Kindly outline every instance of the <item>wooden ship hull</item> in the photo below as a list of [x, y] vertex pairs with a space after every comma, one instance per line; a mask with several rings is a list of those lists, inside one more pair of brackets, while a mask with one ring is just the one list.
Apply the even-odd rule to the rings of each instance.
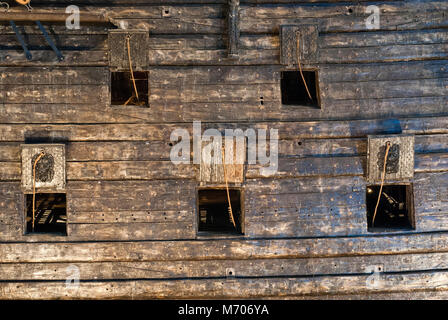
[[[240, 0], [166, 0], [60, 1], [31, 2], [32, 11], [9, 0], [9, 11], [0, 13], [0, 299], [247, 299], [448, 299], [448, 38], [448, 1]], [[194, 123], [199, 121], [202, 129], [278, 130], [278, 167], [270, 174], [263, 173], [261, 162], [222, 166], [204, 163], [174, 163], [170, 155], [178, 140], [171, 137], [174, 130], [190, 133], [192, 140]], [[80, 7], [79, 30], [76, 26], [76, 8], [66, 9], [70, 4]], [[377, 223], [372, 213], [379, 195]], [[295, 84], [311, 92], [298, 95]], [[220, 205], [222, 216], [211, 214]], [[235, 224], [230, 225], [229, 202]]]

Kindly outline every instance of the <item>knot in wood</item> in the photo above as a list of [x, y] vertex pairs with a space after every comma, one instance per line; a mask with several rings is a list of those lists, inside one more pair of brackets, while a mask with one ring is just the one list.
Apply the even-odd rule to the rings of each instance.
[[[50, 182], [53, 180], [54, 174], [54, 159], [52, 155], [50, 154], [46, 154], [40, 158], [36, 165], [36, 170], [35, 175], [36, 181], [41, 182]], [[35, 154], [31, 160], [32, 166], [33, 167], [36, 160], [38, 158], [40, 154]]]

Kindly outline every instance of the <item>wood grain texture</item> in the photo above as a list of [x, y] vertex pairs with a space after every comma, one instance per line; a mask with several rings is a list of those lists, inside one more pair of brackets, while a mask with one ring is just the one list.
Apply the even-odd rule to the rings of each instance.
[[[105, 7], [103, 1], [78, 0], [81, 10], [81, 30], [69, 30], [62, 24], [44, 23], [51, 37], [66, 58], [60, 63], [35, 24], [19, 25], [34, 58], [28, 62], [9, 24], [0, 24], [0, 299], [146, 299], [150, 298], [383, 299], [447, 299], [448, 205], [448, 65], [447, 1], [242, 0], [239, 9], [239, 37], [228, 38], [228, 0], [112, 0]], [[272, 177], [260, 174], [260, 164], [240, 166], [234, 173], [244, 193], [245, 234], [240, 236], [197, 235], [196, 197], [202, 174], [199, 165], [174, 165], [170, 160], [172, 130], [184, 129], [192, 135], [192, 123], [200, 119], [203, 129], [279, 129], [279, 169]], [[413, 181], [415, 229], [392, 232], [368, 232], [366, 214], [366, 169], [367, 135], [415, 134], [415, 169]], [[24, 235], [24, 201], [20, 183], [21, 143], [64, 143], [67, 151], [67, 236], [44, 234]], [[280, 79], [285, 67], [280, 64], [280, 26], [311, 24], [318, 26], [316, 61], [306, 61], [303, 69], [318, 69], [322, 109], [282, 105]], [[137, 54], [149, 63], [150, 108], [110, 106], [109, 29], [139, 29], [149, 36], [148, 47]], [[46, 0], [32, 5], [36, 12], [54, 16], [73, 1]], [[78, 291], [65, 290], [67, 267], [75, 265], [80, 269], [81, 285]], [[380, 7], [381, 21], [379, 30], [366, 30], [367, 6], [373, 4]], [[373, 266], [381, 269], [376, 288], [368, 285]], [[101, 16], [105, 24], [83, 24], [83, 17]], [[238, 57], [228, 57], [229, 39], [233, 49], [238, 48]], [[235, 278], [226, 277], [226, 268], [235, 268]], [[206, 170], [209, 176], [222, 176], [222, 172]], [[17, 6], [11, 12], [24, 13]]]

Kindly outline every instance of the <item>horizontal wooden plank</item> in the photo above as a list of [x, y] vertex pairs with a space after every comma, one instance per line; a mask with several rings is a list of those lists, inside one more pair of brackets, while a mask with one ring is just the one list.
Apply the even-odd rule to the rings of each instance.
[[230, 59], [227, 55], [227, 50], [195, 50], [193, 49], [181, 51], [177, 50], [167, 50], [149, 49], [149, 64], [152, 65], [201, 65], [268, 65], [277, 64], [279, 60], [279, 50], [248, 50], [240, 49], [238, 57]]
[[190, 221], [166, 223], [162, 222], [152, 223], [140, 223], [136, 222], [128, 223], [82, 224], [68, 224], [68, 239], [73, 241], [80, 240], [96, 241], [111, 240], [134, 240], [171, 239], [193, 239], [195, 236], [195, 231], [193, 227], [192, 217], [190, 217]]
[[53, 51], [43, 50], [32, 50], [33, 61], [28, 61], [22, 51], [12, 50], [6, 50], [8, 51], [0, 50], [0, 67], [15, 66], [108, 66], [108, 58], [106, 52], [101, 50], [79, 51], [69, 51], [65, 50], [61, 52], [64, 57], [64, 61], [60, 62]]
[[[276, 65], [267, 65], [265, 66], [241, 66], [237, 68], [229, 66], [156, 66], [151, 68], [150, 75], [151, 87], [170, 88], [174, 87], [176, 88], [182, 85], [205, 84], [242, 84], [279, 83], [282, 66]], [[448, 78], [448, 68], [446, 68], [447, 61], [444, 60], [440, 61], [435, 60], [431, 61], [415, 61], [361, 64], [325, 65], [320, 66], [319, 78], [323, 79], [325, 83], [358, 81], [408, 80], [425, 79], [444, 78]], [[387, 68], [387, 72], [383, 71]]]
[[[303, 178], [299, 179], [295, 178], [291, 179], [252, 179], [245, 182], [245, 195], [248, 197], [253, 197], [270, 194], [271, 195], [287, 193], [316, 193], [331, 192], [350, 193], [354, 191], [360, 191], [366, 183], [365, 179], [362, 177], [355, 177], [344, 176], [340, 177], [332, 177], [324, 179], [317, 177]], [[424, 180], [430, 174], [421, 174]]]
[[80, 273], [80, 280], [107, 280], [132, 279], [198, 278], [221, 277], [229, 276], [226, 271], [230, 268], [234, 269], [233, 276], [240, 277], [298, 276], [356, 274], [371, 274], [370, 266], [378, 266], [382, 272], [392, 272], [438, 270], [447, 269], [447, 253], [433, 253], [429, 254], [395, 255], [303, 259], [269, 259], [237, 260], [182, 261], [122, 262], [99, 262], [87, 263], [83, 262], [71, 263], [16, 263], [0, 264], [0, 280], [4, 281], [43, 280], [65, 280], [70, 273], [68, 267], [76, 266]]
[[[247, 101], [243, 103], [231, 102], [181, 103], [180, 102], [166, 103], [153, 102], [150, 108], [113, 106], [113, 107], [97, 105], [35, 104], [5, 104], [0, 110], [0, 122], [6, 124], [30, 124], [34, 123], [63, 124], [73, 123], [80, 124], [100, 124], [112, 123], [117, 124], [175, 122], [185, 122], [190, 123], [194, 121], [210, 122], [277, 121], [313, 121], [317, 119], [321, 120], [342, 121], [349, 118], [364, 119], [383, 118], [424, 117], [444, 115], [446, 111], [447, 96], [375, 99], [327, 100], [323, 109], [294, 106], [285, 106], [278, 102], [257, 100]], [[244, 113], [240, 112], [243, 107]], [[215, 112], [210, 112], [211, 108]]]
[[[282, 208], [298, 208], [317, 207], [321, 206], [328, 207], [344, 205], [349, 206], [359, 206], [364, 204], [365, 200], [364, 201], [365, 193], [364, 188], [359, 188], [359, 191], [343, 192], [339, 191], [335, 192], [297, 193], [292, 192], [276, 194], [262, 194], [252, 197], [247, 200], [247, 203], [256, 208], [274, 208], [274, 211], [277, 207]], [[306, 217], [310, 215], [305, 215]]]
[[[75, 161], [93, 161], [126, 160], [130, 161], [134, 160], [138, 161], [145, 160], [169, 160], [171, 147], [168, 142], [162, 141], [149, 141], [145, 142], [75, 142], [67, 144], [66, 149], [66, 160], [70, 162]], [[0, 146], [0, 161], [16, 161], [20, 159], [21, 143], [2, 143]]]
[[[241, 53], [237, 59], [227, 59], [225, 44], [218, 35], [212, 37], [199, 35], [195, 37], [188, 36], [184, 38], [173, 39], [159, 38], [151, 38], [151, 43], [155, 43], [148, 52], [149, 62], [152, 66], [168, 65], [243, 65], [278, 64], [280, 51], [278, 37], [262, 35], [241, 36]], [[321, 40], [323, 45], [327, 40], [331, 43], [337, 43], [338, 46], [323, 46], [319, 52], [319, 60], [320, 64], [331, 63], [362, 63], [444, 59], [447, 59], [446, 50], [447, 42], [440, 38], [444, 33], [433, 32], [434, 36], [433, 41], [429, 41], [427, 35], [423, 31], [417, 34], [389, 33], [385, 35], [380, 33], [368, 34], [362, 33], [363, 38], [353, 46], [341, 46], [341, 37], [332, 40], [332, 35], [328, 35]], [[56, 64], [53, 52], [48, 48], [39, 46], [31, 52], [35, 57], [31, 62], [26, 60], [23, 54], [19, 54], [16, 48], [5, 47], [0, 53], [0, 66], [43, 65], [41, 66], [93, 65], [104, 66], [107, 62], [107, 51], [104, 45], [105, 37], [101, 36], [95, 43], [74, 49], [62, 46], [61, 49], [66, 58], [64, 62]], [[67, 44], [73, 43], [79, 46], [84, 42], [68, 37]], [[347, 36], [346, 44], [356, 40], [351, 33]], [[209, 26], [201, 27], [210, 31]], [[393, 42], [394, 46], [390, 47], [389, 42]], [[178, 29], [179, 24], [175, 23], [175, 28]], [[374, 45], [368, 41], [375, 41]], [[219, 35], [224, 31], [219, 30]]]
[[105, 106], [110, 104], [109, 90], [109, 85], [0, 85], [0, 99], [5, 103], [22, 103], [69, 104], [92, 104]]
[[[192, 212], [184, 210], [180, 211], [165, 210], [161, 211], [152, 210], [138, 211], [117, 211], [107, 212], [102, 211], [98, 212], [70, 212], [69, 222], [79, 224], [111, 223], [148, 223], [175, 222], [189, 220], [194, 216]], [[77, 210], [76, 206], [74, 210]]]
[[328, 90], [327, 97], [329, 99], [358, 99], [381, 98], [399, 98], [410, 97], [439, 96], [444, 96], [447, 94], [448, 78], [443, 78], [441, 79], [405, 80], [397, 80], [377, 82], [374, 86], [371, 82], [343, 83], [334, 83], [330, 84], [324, 89]]
[[[90, 34], [87, 36], [83, 33], [83, 29], [80, 29], [80, 34], [65, 34], [61, 37], [61, 33], [51, 34], [49, 36], [59, 50], [75, 50], [79, 51], [86, 50], [105, 50], [107, 45], [107, 38], [105, 34]], [[46, 41], [42, 34], [27, 33], [26, 41], [27, 47], [31, 50], [52, 50]], [[20, 44], [17, 39], [11, 28], [0, 35], [1, 44], [0, 46], [0, 50], [20, 50]], [[23, 30], [22, 26], [18, 27]]]
[[[114, 180], [145, 180], [158, 179], [162, 180], [177, 179], [196, 179], [198, 175], [198, 166], [191, 164], [180, 164], [176, 165], [169, 161], [90, 161], [86, 162], [67, 162], [67, 179], [81, 181]], [[261, 170], [267, 166], [258, 164], [247, 164], [246, 179], [268, 178], [286, 178], [310, 176], [360, 176], [366, 174], [363, 165], [364, 157], [351, 156], [353, 157], [303, 158], [278, 158], [278, 169], [273, 172]], [[448, 153], [434, 153], [417, 155], [415, 159], [415, 172], [421, 172], [448, 171]], [[17, 162], [3, 162], [0, 168], [0, 180], [21, 180], [21, 164]]]
[[[343, 120], [349, 118], [366, 119], [392, 117], [407, 117], [436, 116], [442, 114], [446, 111], [447, 96], [435, 96], [404, 98], [397, 98], [334, 100], [325, 99], [325, 105], [324, 109], [319, 109], [296, 106], [282, 106], [280, 101], [261, 100], [265, 98], [263, 89], [257, 97], [257, 91], [252, 91], [250, 99], [243, 103], [231, 102], [184, 103], [175, 101], [167, 102], [153, 100], [151, 108], [127, 107], [110, 107], [105, 104], [90, 105], [82, 104], [77, 105], [55, 104], [6, 104], [0, 110], [0, 123], [21, 123], [25, 124], [38, 123], [66, 124], [71, 123], [83, 124], [106, 123], [133, 123], [188, 122], [199, 120], [204, 122], [213, 121], [227, 122], [256, 121], [300, 121], [317, 119], [322, 120]], [[426, 92], [436, 92], [441, 89], [425, 87]], [[225, 94], [227, 100], [237, 100], [237, 96], [233, 97], [229, 94]], [[221, 100], [221, 98], [204, 98], [204, 100]], [[243, 107], [245, 112], [240, 112]], [[211, 108], [215, 112], [209, 112]], [[408, 88], [409, 93], [413, 90]]]
[[217, 279], [185, 280], [137, 280], [110, 282], [80, 282], [79, 288], [71, 289], [66, 287], [65, 281], [51, 282], [0, 282], [0, 297], [4, 299], [63, 299], [82, 298], [86, 299], [123, 298], [142, 299], [169, 298], [173, 299], [186, 298], [254, 298], [259, 297], [306, 296], [329, 294], [349, 294], [379, 292], [388, 292], [424, 290], [429, 291], [434, 290], [447, 291], [446, 271], [437, 271], [435, 272], [392, 274], [384, 274], [372, 285], [367, 285], [370, 279], [368, 275], [346, 276], [328, 276], [301, 278], [275, 278], [235, 279], [227, 282], [225, 278]]
[[[115, 220], [119, 219], [118, 215], [123, 211], [126, 212], [132, 211], [138, 213], [140, 210], [147, 214], [156, 211], [161, 215], [167, 211], [164, 210], [189, 210], [191, 215], [192, 210], [194, 207], [194, 193], [192, 189], [184, 195], [175, 194], [177, 195], [169, 194], [157, 193], [153, 195], [147, 194], [143, 197], [136, 197], [136, 195], [131, 194], [120, 196], [120, 194], [116, 192], [113, 196], [107, 197], [93, 197], [91, 198], [71, 197], [68, 202], [69, 210], [75, 212], [76, 216], [100, 212], [106, 215], [116, 215]], [[71, 222], [71, 217], [68, 218]]]
[[[386, 46], [351, 48], [324, 48], [319, 51], [319, 62], [325, 64], [337, 63], [384, 62], [411, 61], [416, 60], [446, 60], [448, 57], [446, 51], [448, 43], [436, 44], [400, 45], [394, 45], [392, 49]], [[279, 61], [279, 49], [266, 49], [262, 50], [252, 49], [241, 49], [239, 55], [236, 59], [230, 60], [226, 58], [226, 50], [222, 49], [215, 49], [201, 50], [189, 49], [181, 51], [178, 49], [169, 49], [165, 50], [155, 49], [149, 49], [149, 64], [152, 65], [246, 65], [261, 65], [277, 64]]]
[[448, 35], [441, 28], [440, 30], [434, 29], [428, 30], [418, 30], [396, 31], [360, 33], [333, 33], [320, 35], [321, 48], [342, 47], [354, 47], [379, 46], [404, 45], [429, 44], [432, 43], [441, 43], [448, 42]]
[[198, 172], [198, 168], [192, 165], [184, 164], [175, 165], [170, 161], [140, 161], [136, 162], [130, 161], [108, 162], [98, 162], [91, 161], [87, 162], [73, 162], [67, 163], [67, 180], [90, 180], [94, 177], [99, 180], [118, 180], [127, 179], [136, 180], [169, 179], [178, 178], [185, 179], [196, 179]]
[[179, 222], [165, 222], [143, 223], [136, 222], [126, 223], [91, 223], [71, 223], [67, 224], [67, 236], [55, 234], [27, 234], [25, 235], [20, 224], [12, 225], [0, 225], [0, 241], [4, 242], [11, 241], [60, 241], [64, 242], [73, 241], [113, 241], [158, 240], [195, 239], [196, 233], [193, 227], [192, 216], [189, 221]]
[[[67, 188], [74, 197], [84, 197], [82, 198], [96, 197], [100, 198], [117, 196], [117, 191], [119, 195], [145, 197], [155, 197], [159, 194], [174, 195], [178, 195], [192, 189], [196, 185], [196, 181], [176, 179], [174, 180], [152, 181], [99, 181], [95, 183], [85, 182], [80, 181], [76, 182], [72, 181], [67, 182]], [[12, 188], [11, 183], [10, 183], [8, 188]]]
[[[262, 100], [256, 101], [248, 101], [244, 103], [215, 102], [201, 103], [192, 103], [154, 104], [150, 114], [137, 110], [130, 109], [126, 113], [139, 119], [145, 118], [150, 122], [164, 121], [173, 122], [210, 121], [214, 122], [245, 121], [286, 121], [323, 120], [345, 120], [349, 118], [358, 119], [415, 117], [420, 116], [439, 116], [445, 114], [448, 100], [447, 96], [429, 97], [367, 99], [333, 100], [325, 99], [323, 108], [319, 109], [300, 106], [287, 106], [280, 103], [267, 101], [262, 104]], [[245, 113], [239, 112], [244, 107]]]
[[[324, 18], [316, 18], [313, 12], [307, 17], [298, 18], [294, 17], [263, 18], [259, 16], [245, 17], [241, 19], [240, 26], [242, 32], [251, 33], [279, 33], [279, 25], [310, 24], [318, 24], [320, 32], [353, 32], [366, 31], [366, 26], [365, 22], [368, 15], [364, 13], [356, 15], [354, 14], [345, 14], [350, 8], [345, 7], [339, 16], [328, 17]], [[405, 12], [393, 12], [382, 14], [382, 21], [380, 24], [380, 30], [387, 31], [420, 29], [429, 28], [442, 28], [446, 26], [447, 22], [446, 18], [441, 11], [424, 11], [416, 12], [421, 6], [415, 5], [413, 11], [411, 8]], [[365, 10], [365, 7], [360, 6], [357, 10]], [[407, 5], [413, 5], [411, 1]]]
[[[31, 103], [13, 104], [2, 104], [0, 111], [0, 123], [15, 123], [74, 123], [89, 124], [112, 123], [137, 123], [145, 121], [151, 116], [154, 116], [154, 112], [142, 117], [142, 112], [140, 107], [140, 115], [136, 114], [134, 115], [128, 113], [135, 107], [124, 108], [122, 107], [117, 108], [109, 106], [109, 101], [102, 104], [54, 104]], [[99, 97], [92, 98], [84, 97], [83, 99], [92, 102]], [[157, 122], [157, 115], [153, 122]], [[51, 97], [46, 97], [43, 99], [51, 99]], [[99, 99], [105, 99], [105, 96]], [[66, 98], [70, 100], [75, 98]], [[30, 97], [27, 99], [35, 99]]]
[[224, 85], [215, 85], [209, 84], [205, 85], [194, 84], [190, 85], [183, 85], [175, 89], [160, 88], [152, 88], [150, 100], [150, 104], [156, 103], [156, 105], [169, 103], [180, 102], [186, 103], [195, 102], [239, 102], [256, 101], [257, 103], [261, 100], [268, 101], [281, 101], [281, 93], [278, 85], [273, 85], [269, 84], [265, 85], [259, 84], [254, 85], [250, 84], [242, 85], [232, 85], [228, 84]]
[[359, 235], [367, 234], [367, 220], [364, 218], [347, 218], [349, 219], [333, 218], [330, 217], [324, 220], [313, 219], [297, 221], [265, 221], [254, 223], [249, 221], [245, 225], [246, 235], [253, 238], [267, 237], [272, 238], [297, 237], [311, 237], [334, 236]]
[[[242, 5], [240, 13], [240, 26], [242, 31], [246, 33], [277, 33], [279, 25], [300, 23], [305, 24], [318, 23], [320, 31], [326, 32], [355, 31], [366, 31], [365, 21], [368, 16], [365, 12], [366, 5], [355, 5], [349, 6], [342, 4], [317, 5], [312, 6], [300, 4], [276, 5], [269, 4], [265, 5]], [[382, 22], [380, 26], [381, 30], [398, 30], [429, 27], [441, 27], [446, 26], [446, 19], [441, 11], [445, 4], [440, 1], [432, 1], [428, 3], [418, 3], [418, 5], [399, 1], [378, 4], [382, 11]], [[128, 28], [133, 28], [149, 30], [155, 34], [192, 33], [219, 33], [224, 31], [224, 18], [208, 18], [211, 16], [206, 14], [199, 16], [191, 16], [156, 18], [142, 17], [138, 19], [134, 19], [124, 16], [110, 19], [117, 26], [124, 25]]]
[[[62, 85], [109, 85], [109, 69], [102, 67], [89, 67], [91, 68], [75, 67], [68, 68], [66, 67], [56, 67], [52, 68], [44, 67], [2, 67], [0, 70], [0, 85]], [[24, 89], [23, 93], [27, 93]]]
[[332, 48], [322, 49], [320, 52], [320, 61], [327, 63], [343, 63], [372, 62], [406, 61], [416, 60], [447, 59], [446, 49], [448, 48], [448, 43], [443, 44], [434, 44], [412, 45], [399, 45], [379, 47], [344, 48]]
[[[281, 91], [278, 81], [277, 83], [267, 84], [246, 85], [240, 84], [209, 84], [203, 85], [195, 83], [188, 84], [180, 83], [176, 86], [174, 84], [168, 88], [152, 88], [150, 100], [151, 105], [156, 107], [160, 105], [172, 104], [176, 102], [182, 103], [215, 102], [236, 102], [241, 103], [253, 101], [258, 104], [261, 112], [264, 102], [268, 103], [271, 101], [277, 102], [281, 106]], [[325, 105], [331, 105], [336, 100], [347, 100], [382, 99], [422, 97], [435, 97], [439, 96], [443, 97], [447, 96], [448, 78], [437, 79], [403, 80], [396, 80], [377, 82], [349, 82], [327, 83], [321, 79], [320, 84], [322, 92], [321, 97]], [[337, 109], [337, 105], [332, 107]]]
[[[406, 292], [402, 292], [380, 293], [370, 292], [362, 294], [327, 295], [319, 296], [320, 295], [302, 297], [294, 296], [283, 298], [286, 300], [292, 299], [297, 300], [447, 300], [448, 292], [436, 290], [418, 291]], [[267, 298], [270, 299], [276, 299], [274, 298]]]
[[52, 262], [64, 262], [137, 261], [155, 261], [204, 260], [244, 259], [299, 258], [398, 254], [447, 252], [448, 242], [446, 231], [431, 233], [388, 234], [352, 237], [338, 237], [287, 239], [227, 239], [183, 241], [139, 241], [117, 242], [53, 242], [62, 240], [68, 237], [48, 237], [44, 240], [37, 237], [25, 237], [20, 241], [28, 243], [0, 243], [0, 263], [37, 262], [43, 263]]
[[[360, 120], [314, 121], [293, 121], [289, 122], [267, 121], [260, 121], [256, 123], [240, 122], [236, 121], [215, 123], [211, 122], [202, 122], [202, 130], [210, 128], [221, 130], [232, 128], [239, 128], [243, 130], [250, 128], [255, 130], [262, 129], [277, 129], [281, 139], [330, 138], [364, 137], [368, 135], [400, 133], [417, 134], [448, 134], [448, 118], [444, 116], [424, 117], [418, 117]], [[46, 139], [54, 141], [144, 141], [169, 141], [171, 133], [176, 129], [186, 129], [192, 135], [192, 123], [139, 124], [139, 130], [135, 130], [135, 124], [71, 124], [0, 124], [0, 141], [15, 141], [20, 142], [33, 139]]]
[[[342, 177], [330, 177], [323, 179], [319, 177], [290, 178], [282, 179], [271, 178], [269, 179], [252, 179], [245, 182], [245, 195], [250, 198], [262, 195], [296, 194], [323, 193], [331, 193], [350, 194], [353, 192], [358, 192], [363, 191], [368, 182], [362, 177], [340, 176]], [[415, 188], [414, 194], [423, 196], [429, 201], [438, 199], [444, 192], [438, 192], [439, 188], [444, 188], [444, 181], [448, 176], [448, 172], [434, 172], [430, 173], [424, 172], [416, 172], [413, 181], [418, 188]]]
[[[309, 176], [328, 176], [351, 175], [365, 175], [364, 165], [365, 159], [358, 157], [337, 157], [333, 158], [314, 158], [292, 159], [278, 159], [278, 170], [272, 175], [268, 170], [265, 174], [261, 168], [268, 166], [258, 165], [248, 165], [246, 176], [247, 179], [259, 178], [268, 176], [277, 178]], [[435, 154], [416, 155], [415, 160], [415, 172], [423, 172], [446, 171], [448, 168], [448, 154]]]

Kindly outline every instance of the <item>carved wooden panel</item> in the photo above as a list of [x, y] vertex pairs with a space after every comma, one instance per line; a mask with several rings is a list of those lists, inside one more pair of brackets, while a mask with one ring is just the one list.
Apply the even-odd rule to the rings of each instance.
[[390, 146], [387, 158], [385, 180], [408, 180], [413, 178], [414, 174], [414, 136], [410, 135], [390, 135], [386, 136], [368, 136], [368, 180], [374, 182], [380, 182], [384, 168], [384, 162], [387, 142], [390, 142]]
[[229, 151], [228, 157], [224, 152], [224, 157], [226, 158], [225, 165], [223, 165], [222, 156], [222, 148], [219, 140], [215, 140], [207, 142], [205, 141], [202, 142], [202, 150], [200, 169], [200, 183], [208, 183], [225, 184], [225, 173], [228, 183], [242, 183], [244, 180], [244, 166], [246, 150], [246, 144], [244, 139], [240, 141], [234, 139], [233, 147], [233, 151]]
[[109, 50], [109, 59], [110, 67], [115, 70], [120, 70], [129, 71], [130, 68], [129, 63], [128, 48], [127, 37], [129, 37], [130, 54], [134, 71], [143, 70], [147, 69], [148, 44], [149, 36], [148, 31], [136, 30], [109, 30], [108, 38]]
[[298, 65], [298, 58], [298, 52], [301, 64], [310, 64], [317, 63], [318, 53], [318, 25], [286, 25], [280, 27], [281, 49], [281, 64], [289, 66]]
[[36, 191], [41, 192], [60, 192], [65, 191], [66, 185], [65, 145], [61, 144], [29, 144], [27, 145], [22, 145], [22, 188], [25, 193], [33, 192], [33, 182], [34, 178], [33, 171], [34, 164], [36, 164], [35, 171], [35, 183]]

